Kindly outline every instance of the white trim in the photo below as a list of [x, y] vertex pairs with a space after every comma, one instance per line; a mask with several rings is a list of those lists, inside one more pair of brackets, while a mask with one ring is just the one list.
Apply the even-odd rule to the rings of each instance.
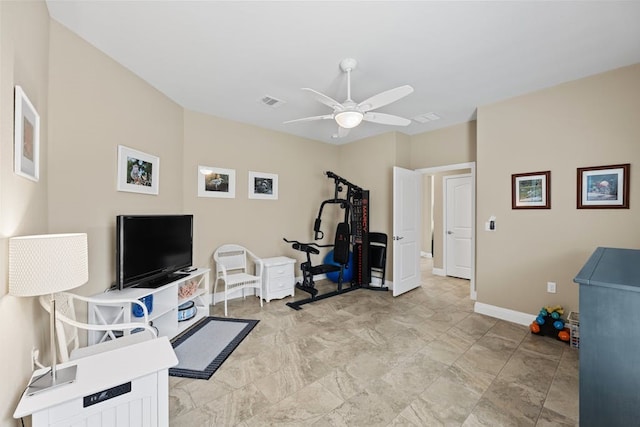
[[503, 320], [522, 325], [528, 326], [536, 319], [536, 315], [520, 312], [479, 302], [476, 302], [474, 306], [474, 312]]
[[432, 273], [433, 275], [442, 276], [446, 276], [445, 271], [444, 269], [438, 268], [434, 268], [432, 269]]
[[427, 252], [421, 251], [420, 256], [423, 258], [433, 258], [433, 254], [429, 252]]
[[463, 163], [441, 166], [433, 167], [418, 169], [416, 169], [416, 172], [432, 174], [453, 170], [462, 169], [467, 169], [469, 168], [475, 171], [475, 162], [467, 162]]

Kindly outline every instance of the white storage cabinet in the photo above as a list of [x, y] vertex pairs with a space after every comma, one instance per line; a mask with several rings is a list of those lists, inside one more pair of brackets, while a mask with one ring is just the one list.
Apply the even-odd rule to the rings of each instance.
[[[166, 336], [171, 339], [183, 332], [197, 321], [209, 315], [209, 307], [211, 302], [210, 285], [210, 269], [203, 268], [198, 269], [172, 282], [157, 288], [127, 288], [94, 295], [98, 302], [88, 304], [88, 323], [106, 325], [125, 322], [143, 322], [144, 318], [134, 316], [132, 312], [132, 304], [119, 301], [115, 303], [109, 301], [117, 299], [139, 300], [153, 294], [153, 305], [149, 317], [150, 323], [158, 330], [158, 336]], [[193, 300], [197, 311], [196, 315], [190, 320], [178, 322], [178, 306]], [[106, 331], [89, 331], [88, 338], [88, 343], [92, 345], [109, 339]]]
[[294, 267], [297, 260], [286, 257], [280, 256], [279, 257], [263, 258], [263, 276], [262, 280], [263, 284], [263, 298], [268, 302], [272, 299], [280, 299], [289, 296], [294, 296], [295, 290], [295, 284]]
[[[32, 426], [37, 427], [61, 427], [78, 426], [101, 427], [138, 427], [142, 426], [169, 427], [168, 369], [178, 364], [177, 358], [167, 338], [161, 338], [146, 341], [61, 364], [60, 368], [72, 365], [77, 365], [77, 377], [75, 382], [30, 396], [23, 394], [14, 413], [14, 419], [32, 415]], [[48, 371], [44, 369], [34, 372], [32, 380]]]

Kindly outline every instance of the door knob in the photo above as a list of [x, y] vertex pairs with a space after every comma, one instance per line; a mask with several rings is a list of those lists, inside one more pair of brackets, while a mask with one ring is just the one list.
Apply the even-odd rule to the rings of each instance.
[[451, 231], [447, 231], [447, 234], [451, 235], [455, 233]]
[[393, 236], [393, 240], [400, 240], [404, 238], [405, 237], [399, 236]]

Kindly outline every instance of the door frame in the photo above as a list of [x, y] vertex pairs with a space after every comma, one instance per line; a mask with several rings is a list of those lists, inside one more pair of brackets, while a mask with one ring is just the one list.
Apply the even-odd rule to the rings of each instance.
[[[470, 297], [473, 301], [477, 299], [477, 292], [475, 282], [476, 250], [476, 220], [476, 162], [467, 162], [442, 166], [414, 169], [418, 172], [428, 175], [432, 175], [436, 173], [462, 169], [470, 169], [472, 185], [471, 192], [472, 190], [472, 215], [473, 219], [472, 224], [472, 235], [473, 243], [471, 247], [471, 267], [470, 290]], [[446, 204], [443, 202], [443, 218], [446, 218]], [[446, 250], [443, 254], [444, 265], [446, 265]], [[445, 241], [442, 246], [446, 245]]]

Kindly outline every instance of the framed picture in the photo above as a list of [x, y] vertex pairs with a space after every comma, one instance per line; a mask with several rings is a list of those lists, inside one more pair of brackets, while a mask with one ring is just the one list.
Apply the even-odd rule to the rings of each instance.
[[577, 168], [577, 209], [614, 208], [629, 209], [630, 164], [619, 164], [617, 165]]
[[550, 198], [550, 171], [544, 171], [542, 172], [537, 172], [518, 174], [512, 174], [512, 209], [550, 209], [551, 205]]
[[198, 197], [231, 198], [235, 198], [235, 184], [236, 180], [235, 175], [235, 170], [231, 169], [226, 169], [199, 165], [197, 170], [198, 176], [197, 180], [198, 184]]
[[259, 172], [255, 172], [249, 171], [248, 193], [250, 199], [259, 199], [278, 200], [278, 175], [274, 174]]
[[123, 191], [157, 195], [159, 188], [159, 158], [121, 145], [118, 145], [118, 166], [117, 191]]
[[19, 175], [34, 181], [39, 181], [39, 145], [40, 123], [39, 115], [34, 107], [20, 86], [15, 86], [14, 125], [14, 172]]

